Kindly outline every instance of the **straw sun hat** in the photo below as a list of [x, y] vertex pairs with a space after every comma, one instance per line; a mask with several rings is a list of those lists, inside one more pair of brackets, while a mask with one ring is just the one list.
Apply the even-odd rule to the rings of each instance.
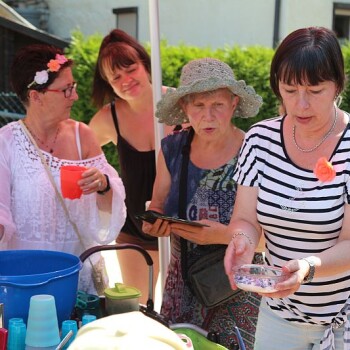
[[236, 95], [240, 97], [239, 103], [235, 111], [234, 115], [238, 117], [245, 118], [253, 117], [257, 114], [259, 109], [262, 104], [262, 99], [255, 91], [253, 87], [246, 85], [244, 80], [237, 81], [234, 76], [233, 72], [229, 65], [219, 60], [211, 58], [204, 58], [191, 61], [183, 67], [180, 79], [180, 86], [176, 89], [168, 89], [166, 93], [157, 104], [156, 117], [159, 118], [159, 122], [169, 125], [177, 125], [187, 123], [189, 119], [180, 106], [179, 101], [184, 96], [195, 93], [199, 93], [216, 90], [222, 88], [228, 88]]

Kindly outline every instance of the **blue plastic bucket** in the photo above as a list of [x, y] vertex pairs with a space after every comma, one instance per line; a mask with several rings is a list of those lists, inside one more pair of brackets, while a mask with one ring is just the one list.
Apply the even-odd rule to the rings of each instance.
[[59, 324], [64, 320], [69, 319], [75, 304], [77, 293], [79, 272], [82, 267], [82, 263], [78, 256], [61, 252], [41, 250], [9, 250], [0, 252], [0, 303], [4, 303], [4, 317], [6, 329], [9, 318], [20, 317], [27, 321], [30, 300], [31, 296], [39, 294], [49, 294], [55, 297], [58, 320]]

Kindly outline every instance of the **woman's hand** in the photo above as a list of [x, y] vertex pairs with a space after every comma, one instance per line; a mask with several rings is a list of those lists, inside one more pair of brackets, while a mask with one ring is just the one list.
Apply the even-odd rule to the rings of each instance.
[[201, 220], [196, 222], [198, 222], [209, 226], [194, 226], [186, 224], [178, 223], [171, 223], [171, 232], [187, 240], [200, 245], [217, 244], [224, 244], [225, 242], [223, 234], [226, 230], [227, 226], [220, 223], [208, 220]]
[[144, 221], [143, 222], [142, 227], [142, 231], [150, 235], [157, 237], [165, 237], [169, 236], [171, 231], [169, 222], [165, 220], [160, 219], [156, 219], [156, 221], [152, 224], [148, 222]]
[[224, 262], [225, 271], [229, 279], [232, 289], [238, 289], [234, 281], [234, 272], [242, 265], [247, 264], [251, 264], [254, 256], [255, 251], [255, 247], [248, 236], [240, 232], [234, 234], [226, 250]]
[[309, 270], [309, 264], [305, 260], [301, 259], [299, 260], [291, 260], [287, 262], [285, 266], [283, 266], [282, 271], [286, 274], [290, 274], [289, 278], [282, 282], [276, 284], [277, 291], [273, 293], [268, 293], [268, 296], [274, 298], [281, 298], [286, 297], [293, 294], [298, 290]]
[[106, 189], [108, 185], [106, 177], [99, 169], [95, 168], [90, 168], [88, 169], [82, 173], [82, 179], [78, 181], [78, 185], [80, 186], [82, 190], [85, 195], [93, 193], [98, 191], [102, 191]]

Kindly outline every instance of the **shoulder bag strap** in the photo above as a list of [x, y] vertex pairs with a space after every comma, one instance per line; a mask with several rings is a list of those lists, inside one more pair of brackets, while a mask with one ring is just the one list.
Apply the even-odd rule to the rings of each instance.
[[[179, 187], [178, 213], [179, 218], [186, 219], [187, 195], [187, 183], [188, 171], [189, 157], [191, 144], [194, 134], [193, 128], [191, 128], [189, 132], [188, 138], [186, 143], [182, 149], [182, 159], [180, 176]], [[187, 240], [181, 237], [180, 239], [181, 251], [181, 264], [182, 276], [185, 283], [188, 279], [187, 276]]]

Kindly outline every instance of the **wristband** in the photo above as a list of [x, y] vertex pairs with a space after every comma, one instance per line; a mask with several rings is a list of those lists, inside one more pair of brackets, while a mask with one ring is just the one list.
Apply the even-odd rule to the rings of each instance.
[[102, 195], [109, 191], [110, 189], [110, 184], [108, 175], [104, 174], [105, 178], [106, 178], [106, 182], [107, 184], [105, 189], [101, 191], [97, 191], [98, 194]]

